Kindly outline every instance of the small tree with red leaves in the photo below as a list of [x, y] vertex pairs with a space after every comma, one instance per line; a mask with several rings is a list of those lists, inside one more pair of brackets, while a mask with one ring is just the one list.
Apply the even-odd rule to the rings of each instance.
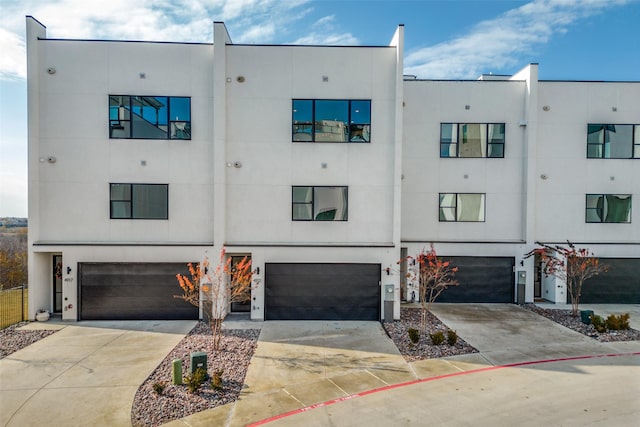
[[421, 304], [421, 329], [423, 333], [426, 332], [427, 318], [427, 314], [430, 310], [432, 305], [443, 291], [450, 287], [459, 285], [458, 281], [453, 278], [458, 270], [458, 268], [451, 265], [450, 261], [445, 261], [438, 257], [433, 244], [427, 252], [424, 248], [416, 257], [409, 256], [406, 258], [408, 266], [407, 271], [407, 276], [410, 280], [419, 282], [419, 296]]
[[608, 270], [608, 266], [601, 263], [588, 248], [578, 248], [568, 240], [567, 247], [556, 245], [550, 245], [539, 243], [540, 247], [534, 249], [525, 255], [525, 259], [538, 254], [543, 265], [543, 273], [548, 276], [553, 276], [565, 282], [567, 287], [567, 291], [571, 300], [572, 314], [575, 318], [578, 314], [578, 310], [579, 302], [583, 285], [586, 280]]
[[200, 264], [187, 263], [191, 276], [179, 274], [175, 275], [182, 290], [182, 295], [175, 295], [176, 298], [182, 299], [197, 307], [202, 303], [202, 309], [206, 316], [211, 327], [214, 341], [214, 350], [219, 350], [222, 334], [222, 322], [228, 311], [230, 303], [243, 302], [249, 300], [251, 291], [259, 284], [256, 280], [252, 280], [251, 261], [246, 255], [238, 264], [233, 264], [231, 257], [225, 257], [226, 249], [222, 248], [220, 255], [220, 261], [213, 271], [209, 273], [209, 262], [207, 258]]

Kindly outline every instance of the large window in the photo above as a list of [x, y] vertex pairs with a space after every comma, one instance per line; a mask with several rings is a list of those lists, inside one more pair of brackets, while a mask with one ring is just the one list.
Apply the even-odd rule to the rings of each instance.
[[587, 158], [602, 158], [619, 159], [640, 158], [640, 125], [624, 124], [588, 124], [587, 145]]
[[292, 104], [292, 141], [297, 142], [370, 142], [371, 112], [371, 100], [325, 100], [293, 99]]
[[347, 221], [348, 217], [348, 187], [340, 186], [292, 186], [292, 220], [297, 221]]
[[109, 95], [109, 106], [110, 138], [115, 139], [170, 139], [187, 140], [191, 139], [191, 106], [189, 97], [145, 96], [115, 95]]
[[632, 199], [630, 194], [586, 194], [586, 223], [631, 223], [631, 203]]
[[168, 219], [168, 184], [142, 184], [112, 183], [110, 186], [110, 219]]
[[485, 222], [485, 194], [473, 193], [439, 193], [439, 222]]
[[441, 123], [440, 152], [440, 157], [444, 158], [453, 157], [484, 158], [482, 157], [497, 158], [504, 158], [505, 134], [505, 123], [491, 123], [487, 124], [477, 123]]

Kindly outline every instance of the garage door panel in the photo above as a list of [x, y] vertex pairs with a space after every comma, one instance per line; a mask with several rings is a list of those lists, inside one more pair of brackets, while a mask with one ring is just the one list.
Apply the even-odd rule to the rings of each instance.
[[175, 277], [176, 273], [189, 274], [186, 265], [182, 263], [81, 263], [79, 266], [80, 318], [84, 320], [177, 320], [198, 318], [198, 308], [173, 296], [181, 293]]
[[455, 278], [461, 285], [449, 288], [443, 292], [436, 302], [469, 303], [513, 303], [514, 275], [513, 269], [515, 264], [515, 258], [511, 257], [441, 257], [445, 260], [451, 260], [451, 265], [458, 268]]
[[640, 258], [601, 258], [599, 261], [609, 267], [608, 271], [587, 280], [583, 285], [580, 300], [581, 303], [635, 304], [640, 304]]
[[265, 266], [266, 304], [266, 320], [379, 320], [380, 290], [379, 284], [380, 276], [380, 264], [324, 264], [272, 263]]

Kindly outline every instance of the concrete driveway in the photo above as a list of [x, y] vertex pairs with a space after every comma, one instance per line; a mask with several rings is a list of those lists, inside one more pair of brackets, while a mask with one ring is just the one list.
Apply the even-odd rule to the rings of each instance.
[[157, 366], [196, 323], [192, 321], [143, 321], [139, 322], [83, 322], [76, 324], [33, 323], [28, 327], [62, 328], [58, 332], [0, 360], [0, 425], [19, 427], [41, 425], [66, 426], [129, 426], [131, 407], [136, 390]]
[[[640, 352], [640, 342], [601, 343], [565, 328], [532, 312], [511, 304], [435, 304], [433, 312], [465, 340], [477, 348], [480, 353], [406, 363], [377, 322], [264, 322], [256, 351], [247, 374], [244, 391], [237, 402], [168, 423], [170, 427], [262, 425], [264, 419], [268, 425], [350, 426], [423, 425], [493, 425], [519, 423], [523, 414], [534, 414], [526, 425], [539, 425], [544, 418], [535, 419], [535, 414], [562, 414], [564, 409], [573, 410], [575, 401], [585, 398], [585, 402], [602, 401], [622, 420], [632, 419], [640, 414], [629, 402], [637, 398], [640, 384], [633, 375], [639, 372], [640, 355], [614, 358], [570, 359], [587, 355]], [[531, 362], [550, 359], [569, 359], [562, 362], [528, 365], [502, 369], [499, 365]], [[564, 373], [587, 373], [580, 376], [559, 374]], [[552, 393], [544, 391], [549, 386], [555, 388]], [[518, 399], [512, 399], [514, 390], [518, 391]], [[574, 387], [580, 388], [580, 393], [573, 393]], [[561, 408], [557, 412], [545, 408]], [[549, 424], [558, 425], [557, 418]], [[614, 371], [607, 366], [619, 366]], [[619, 403], [609, 405], [609, 399]]]

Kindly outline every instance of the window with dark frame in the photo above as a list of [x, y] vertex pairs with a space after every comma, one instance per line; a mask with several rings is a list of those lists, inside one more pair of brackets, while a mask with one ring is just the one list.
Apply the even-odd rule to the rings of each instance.
[[191, 99], [187, 97], [117, 95], [116, 95], [109, 95], [109, 138], [114, 139], [130, 139], [191, 140]]
[[629, 194], [586, 194], [586, 210], [585, 215], [586, 223], [631, 223], [631, 208], [632, 196]]
[[485, 194], [481, 193], [439, 193], [439, 222], [485, 222]]
[[505, 123], [441, 123], [440, 142], [440, 158], [504, 158], [505, 144]]
[[292, 142], [334, 142], [347, 143], [370, 142], [371, 124], [371, 100], [325, 100], [303, 99], [292, 99]]
[[110, 219], [168, 219], [168, 184], [141, 184], [119, 183], [110, 183]]
[[587, 124], [587, 158], [618, 159], [623, 159], [640, 158], [640, 124]]
[[344, 186], [292, 186], [292, 221], [348, 221], [348, 187]]

